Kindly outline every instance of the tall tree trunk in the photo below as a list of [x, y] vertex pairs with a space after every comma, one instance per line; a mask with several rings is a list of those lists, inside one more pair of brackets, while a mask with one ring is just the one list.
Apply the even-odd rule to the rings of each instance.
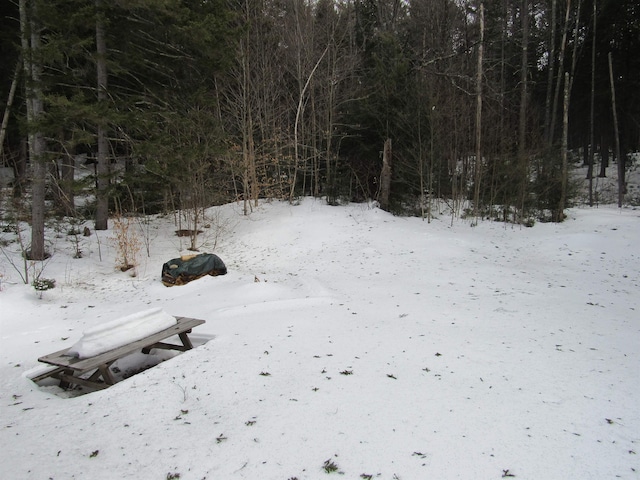
[[[502, 158], [510, 156], [511, 143], [511, 134], [507, 130], [510, 128], [508, 124], [506, 101], [508, 97], [507, 88], [507, 64], [506, 57], [507, 43], [510, 41], [508, 36], [510, 19], [508, 4], [508, 0], [503, 0], [501, 12], [503, 19], [501, 24], [500, 59], [500, 90], [499, 99], [500, 109], [499, 132], [499, 150]], [[505, 216], [504, 220], [506, 223], [507, 206], [506, 195], [503, 195], [503, 209]], [[499, 182], [500, 181], [496, 181], [496, 186]]]
[[567, 191], [568, 185], [568, 121], [569, 99], [569, 74], [565, 72], [563, 112], [563, 123], [562, 146], [562, 163], [561, 186], [561, 195], [556, 216], [556, 222], [561, 222], [564, 218], [564, 210], [566, 206]]
[[556, 9], [557, 0], [552, 0], [550, 5], [551, 11], [550, 35], [548, 53], [548, 66], [547, 87], [545, 105], [545, 121], [544, 128], [545, 139], [550, 146], [552, 143], [552, 136], [550, 132], [551, 118], [552, 95], [555, 63]]
[[[434, 157], [434, 126], [437, 122], [434, 121], [434, 117], [436, 116], [435, 105], [431, 108], [430, 119], [430, 123], [429, 127], [430, 133], [430, 148], [429, 161], [428, 184], [428, 207], [427, 211], [428, 219], [428, 223], [431, 223], [432, 215], [432, 207], [434, 192], [433, 193], [434, 185], [433, 187], [435, 158]], [[441, 198], [439, 195], [437, 198]]]
[[[332, 143], [334, 127], [334, 119], [335, 101], [336, 87], [334, 82], [330, 81], [328, 87], [328, 92], [326, 112], [324, 128], [325, 152], [325, 168], [326, 196], [329, 204], [334, 204], [337, 200], [336, 188], [332, 162]], [[334, 79], [336, 70], [335, 63], [335, 50], [332, 50], [330, 58], [328, 62], [328, 71], [327, 78]]]
[[608, 55], [609, 72], [611, 87], [611, 97], [614, 126], [615, 143], [616, 151], [616, 156], [618, 164], [618, 207], [621, 208], [623, 203], [625, 191], [625, 163], [624, 159], [621, 155], [619, 136], [617, 112], [616, 106], [615, 89], [612, 62], [612, 54], [610, 51]]
[[[250, 59], [251, 47], [250, 37], [252, 32], [250, 27], [246, 29], [245, 37], [240, 41], [241, 73], [242, 77], [241, 96], [241, 104], [240, 106], [241, 112], [242, 152], [243, 188], [243, 214], [248, 215], [251, 209], [251, 183], [250, 178], [254, 177], [251, 171], [251, 165], [256, 163], [250, 157], [250, 143], [251, 145], [250, 136], [253, 136], [253, 129], [250, 112], [251, 106], [251, 86], [250, 77], [251, 61]], [[245, 12], [245, 22], [250, 26], [250, 5], [248, 0], [244, 2]]]
[[[552, 144], [554, 139], [556, 124], [556, 114], [558, 106], [560, 90], [563, 78], [562, 73], [564, 69], [564, 63], [570, 14], [571, 0], [567, 0], [563, 30], [563, 33], [560, 47], [559, 58], [558, 74], [554, 93], [553, 102], [550, 114], [549, 140], [549, 144]], [[576, 47], [574, 47], [574, 55], [576, 51]]]
[[[108, 227], [108, 202], [109, 170], [107, 128], [106, 120], [102, 119], [98, 121], [97, 130], [97, 182], [95, 224], [96, 230], [106, 230]], [[96, 12], [96, 18], [97, 88], [98, 104], [103, 108], [108, 100], [107, 93], [107, 75], [106, 56], [107, 52], [106, 48], [104, 19], [102, 7], [102, 0], [95, 0]]]
[[260, 38], [260, 31], [253, 18], [254, 11], [251, 9], [258, 7], [248, 0], [244, 0], [243, 5], [244, 22], [248, 26], [243, 37], [239, 39], [239, 68], [238, 79], [240, 84], [239, 89], [238, 109], [240, 113], [239, 121], [242, 138], [243, 205], [243, 214], [247, 215], [252, 211], [253, 207], [258, 205], [259, 189], [256, 167], [256, 155], [254, 131], [254, 118], [260, 124], [259, 106], [260, 100], [259, 88], [252, 79], [259, 75], [260, 67], [260, 51], [255, 49], [253, 43], [254, 38]]
[[22, 65], [22, 60], [20, 59], [16, 64], [8, 97], [3, 117], [2, 124], [0, 131], [0, 159], [4, 150], [4, 140], [5, 136], [11, 109], [13, 104], [18, 83], [20, 70], [24, 68]]
[[580, 16], [582, 1], [584, 0], [578, 0], [576, 6], [575, 18], [573, 36], [573, 44], [572, 57], [570, 79], [570, 84], [569, 89], [571, 94], [573, 82], [575, 78], [575, 73], [577, 62], [579, 46], [579, 41], [580, 29], [581, 25], [579, 20]]
[[595, 120], [594, 116], [595, 92], [595, 66], [596, 34], [596, 9], [597, 2], [594, 0], [593, 5], [593, 26], [592, 49], [591, 81], [590, 104], [590, 116], [589, 149], [587, 177], [589, 181], [589, 205], [593, 207], [593, 177], [594, 155], [595, 147], [594, 124]]
[[47, 257], [44, 241], [45, 199], [46, 185], [46, 168], [44, 156], [46, 145], [43, 133], [39, 131], [32, 131], [34, 125], [40, 118], [44, 111], [41, 78], [42, 69], [39, 57], [39, 51], [41, 43], [40, 32], [37, 23], [37, 13], [34, 5], [28, 4], [26, 0], [20, 0], [19, 6], [25, 78], [27, 103], [27, 116], [29, 127], [28, 141], [29, 145], [29, 154], [32, 170], [32, 219], [31, 246], [28, 255], [31, 260], [42, 260]]
[[521, 184], [521, 205], [522, 215], [524, 215], [524, 205], [526, 194], [526, 187], [528, 183], [528, 173], [526, 153], [527, 109], [528, 87], [528, 52], [529, 30], [529, 4], [528, 0], [522, 0], [521, 7], [521, 19], [522, 31], [521, 46], [522, 50], [521, 59], [520, 103], [519, 110], [519, 125], [518, 148], [518, 154], [520, 166]]
[[480, 192], [480, 186], [482, 174], [482, 151], [481, 147], [482, 133], [482, 115], [483, 91], [482, 87], [483, 69], [484, 30], [484, 3], [481, 2], [479, 10], [480, 32], [480, 39], [478, 49], [476, 84], [476, 110], [475, 133], [475, 178], [474, 201], [474, 214], [477, 218], [479, 214]]

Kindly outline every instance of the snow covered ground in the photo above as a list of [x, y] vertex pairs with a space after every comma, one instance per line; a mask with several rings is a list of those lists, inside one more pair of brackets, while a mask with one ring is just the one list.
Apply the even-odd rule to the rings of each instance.
[[[182, 251], [172, 218], [155, 218], [146, 231], [150, 256], [143, 250], [137, 277], [116, 270], [110, 230], [79, 239], [83, 257], [75, 259], [74, 236], [52, 235], [54, 255], [41, 276], [56, 279], [56, 288], [39, 295], [24, 283], [6, 258], [1, 258], [0, 443], [0, 477], [8, 479], [366, 479], [577, 479], [640, 478], [640, 210], [605, 207], [572, 209], [563, 224], [536, 224], [532, 229], [483, 221], [476, 227], [441, 215], [430, 224], [417, 218], [398, 218], [365, 204], [331, 208], [319, 200], [304, 199], [301, 205], [265, 204], [247, 218], [235, 204], [209, 210], [215, 224], [224, 226], [216, 251], [230, 270], [226, 276], [204, 278], [181, 287], [165, 288], [160, 281], [161, 265]], [[116, 365], [124, 381], [96, 393], [64, 392], [54, 385], [36, 386], [28, 377], [40, 368], [36, 358], [74, 344], [85, 330], [150, 307], [207, 321], [192, 332], [197, 348], [185, 353], [136, 354]], [[169, 359], [132, 377], [129, 370], [164, 359]], [[213, 242], [215, 225], [201, 236]]]

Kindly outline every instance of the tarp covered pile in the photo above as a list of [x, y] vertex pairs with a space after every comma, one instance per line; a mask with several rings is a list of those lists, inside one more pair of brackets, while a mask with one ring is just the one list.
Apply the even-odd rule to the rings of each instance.
[[216, 276], [227, 274], [227, 269], [223, 261], [216, 254], [200, 254], [192, 257], [184, 257], [173, 259], [163, 265], [162, 272], [162, 283], [166, 286], [182, 285], [206, 275]]

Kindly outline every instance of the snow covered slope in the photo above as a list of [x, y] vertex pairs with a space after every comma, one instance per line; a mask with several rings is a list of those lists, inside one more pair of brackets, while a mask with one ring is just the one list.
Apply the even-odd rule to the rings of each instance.
[[[566, 222], [526, 228], [487, 222], [473, 227], [443, 216], [429, 224], [417, 218], [398, 218], [364, 204], [333, 208], [318, 200], [304, 199], [300, 207], [281, 203], [264, 204], [247, 218], [233, 204], [210, 211], [227, 225], [216, 252], [229, 268], [226, 277], [205, 277], [182, 287], [166, 288], [160, 282], [161, 265], [181, 250], [171, 219], [154, 218], [148, 235], [150, 256], [143, 259], [136, 278], [115, 270], [107, 231], [83, 240], [84, 258], [72, 259], [74, 246], [64, 238], [56, 240], [56, 251], [43, 276], [57, 279], [57, 287], [38, 298], [5, 261], [2, 265], [0, 379], [0, 466], [2, 478], [107, 479], [322, 479], [326, 478], [371, 479], [570, 479], [639, 478], [640, 462], [640, 210], [572, 209]], [[207, 323], [193, 331], [199, 346], [101, 391], [75, 397], [54, 386], [37, 387], [25, 377], [37, 367], [37, 358], [70, 345], [84, 331], [112, 319], [149, 308], [161, 308], [171, 314], [205, 319]]]

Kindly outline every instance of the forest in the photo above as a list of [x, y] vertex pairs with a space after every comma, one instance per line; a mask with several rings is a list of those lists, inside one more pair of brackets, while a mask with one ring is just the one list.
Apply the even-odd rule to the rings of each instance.
[[444, 201], [453, 212], [522, 223], [562, 220], [575, 195], [569, 172], [574, 165], [587, 165], [587, 179], [607, 175], [607, 168], [616, 166], [622, 203], [625, 171], [632, 166], [631, 152], [640, 150], [640, 6], [636, 0], [484, 0], [10, 0], [0, 3], [1, 101], [3, 105], [0, 166], [11, 180], [1, 200], [32, 223], [31, 259], [45, 257], [44, 224], [50, 215], [93, 219], [96, 229], [106, 230], [110, 216], [203, 208], [238, 200], [247, 214], [264, 198], [294, 201], [303, 196], [323, 197], [329, 204], [374, 200], [393, 214], [430, 217], [434, 200]]

